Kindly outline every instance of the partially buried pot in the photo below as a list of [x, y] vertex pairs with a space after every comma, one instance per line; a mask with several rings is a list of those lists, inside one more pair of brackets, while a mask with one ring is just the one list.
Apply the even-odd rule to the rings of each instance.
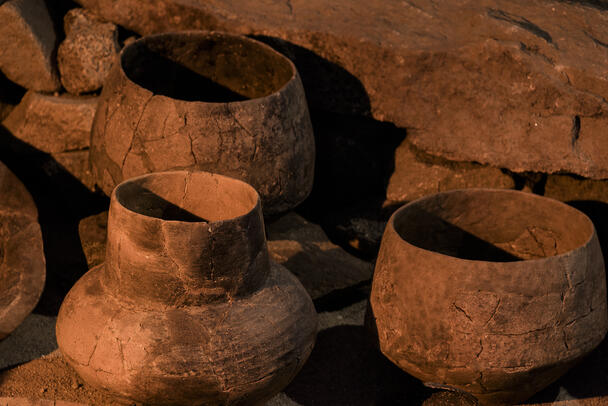
[[0, 340], [9, 335], [30, 314], [37, 304], [42, 293], [45, 283], [46, 269], [41, 230], [38, 221], [37, 209], [33, 199], [25, 187], [19, 180], [4, 164], [0, 163]]
[[123, 180], [150, 172], [177, 169], [202, 170], [226, 175], [243, 180], [255, 187], [261, 197], [265, 215], [287, 211], [302, 202], [311, 192], [314, 172], [314, 139], [303, 86], [295, 67], [291, 61], [265, 44], [245, 37], [214, 32], [189, 31], [148, 36], [125, 46], [105, 83], [92, 130], [91, 145], [91, 162], [96, 183], [108, 194]]
[[371, 297], [371, 307], [381, 350], [391, 360], [403, 369], [431, 386], [449, 387], [471, 393], [483, 403], [514, 403], [522, 401], [552, 382], [601, 342], [608, 328], [604, 263], [593, 224], [584, 214], [561, 202], [518, 191], [471, 189], [440, 193], [414, 201], [395, 212], [389, 221], [384, 234], [374, 276]]
[[269, 261], [259, 197], [253, 188], [238, 180], [204, 172], [176, 171], [146, 175], [125, 181], [112, 192], [108, 224], [108, 243], [105, 263], [92, 269], [79, 280], [65, 298], [58, 315], [57, 340], [62, 354], [85, 381], [120, 398], [156, 405], [199, 405], [260, 404], [277, 393], [291, 381], [308, 357], [314, 344], [317, 321], [312, 301], [298, 280], [285, 268]]

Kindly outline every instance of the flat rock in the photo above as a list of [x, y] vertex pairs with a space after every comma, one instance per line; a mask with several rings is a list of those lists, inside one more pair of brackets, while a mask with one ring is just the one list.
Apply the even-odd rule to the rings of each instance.
[[349, 254], [341, 248], [330, 241], [320, 226], [309, 222], [295, 213], [291, 212], [266, 225], [270, 258], [286, 267], [297, 276], [313, 299], [319, 298], [337, 289], [342, 289], [370, 279], [372, 275], [373, 265]]
[[57, 40], [52, 20], [44, 0], [10, 0], [0, 2], [0, 50], [0, 68], [9, 79], [28, 89], [51, 92], [59, 90], [61, 86], [55, 62], [54, 53]]
[[69, 11], [64, 18], [64, 29], [66, 33], [66, 38], [60, 45], [57, 53], [58, 65], [61, 76], [61, 82], [68, 92], [76, 95], [94, 91], [100, 89], [114, 61], [115, 56], [120, 49], [118, 42], [118, 28], [115, 24], [103, 21], [88, 10], [77, 8]]
[[188, 28], [214, 29], [280, 38], [289, 42], [282, 50], [294, 58], [301, 73], [311, 107], [368, 115], [409, 129], [412, 143], [426, 152], [457, 161], [473, 161], [515, 171], [568, 172], [591, 178], [608, 178], [608, 145], [603, 135], [608, 119], [608, 80], [605, 69], [608, 58], [608, 7], [604, 2], [584, 0], [567, 1], [547, 0], [453, 0], [438, 4], [417, 0], [404, 1], [376, 0], [354, 3], [348, 0], [335, 0], [329, 6], [323, 1], [300, 0], [252, 2], [240, 0], [161, 0], [144, 4], [135, 0], [77, 0], [81, 4], [95, 11], [105, 18], [142, 34]]
[[21, 102], [2, 123], [14, 136], [39, 150], [49, 153], [56, 153], [86, 149], [90, 144], [90, 132], [98, 101], [98, 97], [77, 97], [69, 95], [54, 96], [36, 92], [28, 91]]
[[453, 162], [439, 159], [417, 152], [408, 141], [404, 141], [395, 151], [395, 169], [390, 178], [387, 189], [387, 201], [400, 203], [411, 201], [429, 194], [455, 189], [482, 187], [487, 188], [512, 188], [516, 186], [512, 177], [499, 169], [474, 163], [462, 162]]

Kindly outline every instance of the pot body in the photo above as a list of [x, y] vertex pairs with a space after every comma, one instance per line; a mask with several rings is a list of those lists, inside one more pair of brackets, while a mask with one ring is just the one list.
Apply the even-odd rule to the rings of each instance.
[[592, 223], [585, 215], [560, 202], [516, 191], [472, 189], [442, 193], [420, 199], [401, 208], [390, 219], [384, 234], [375, 271], [371, 297], [372, 321], [377, 332], [381, 351], [401, 368], [431, 386], [450, 387], [471, 393], [483, 403], [514, 403], [522, 401], [552, 382], [600, 343], [608, 329], [604, 264], [598, 240]]
[[44, 288], [46, 272], [42, 235], [39, 223], [37, 209], [33, 199], [22, 183], [4, 164], [0, 163], [0, 340], [7, 336], [20, 325], [36, 306]]
[[243, 180], [255, 187], [261, 197], [265, 215], [287, 211], [303, 201], [311, 191], [314, 173], [314, 139], [303, 86], [294, 65], [285, 57], [264, 44], [248, 38], [225, 34], [193, 31], [161, 34], [142, 38], [124, 48], [106, 81], [92, 129], [91, 142], [91, 161], [94, 176], [98, 185], [108, 195], [121, 180], [152, 172], [179, 169], [210, 171]]
[[123, 183], [113, 192], [109, 216], [106, 262], [85, 274], [68, 293], [60, 310], [57, 323], [57, 340], [63, 355], [85, 381], [120, 398], [156, 405], [217, 405], [262, 403], [277, 393], [292, 380], [308, 357], [314, 344], [317, 321], [312, 301], [298, 280], [282, 266], [269, 262], [259, 201], [254, 190], [243, 183], [223, 176], [180, 171], [142, 176]]

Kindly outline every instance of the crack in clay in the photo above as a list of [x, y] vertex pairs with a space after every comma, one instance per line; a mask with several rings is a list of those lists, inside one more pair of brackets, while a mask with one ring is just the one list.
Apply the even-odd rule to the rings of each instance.
[[529, 20], [522, 16], [517, 16], [513, 14], [508, 13], [504, 11], [496, 9], [488, 8], [487, 15], [492, 18], [510, 23], [519, 27], [545, 40], [548, 44], [552, 45], [557, 49], [559, 48], [555, 45], [551, 36], [548, 32], [542, 29], [537, 25], [533, 23]]
[[466, 313], [466, 311], [457, 305], [456, 304], [454, 301], [452, 304], [454, 307], [456, 309], [462, 313], [469, 321], [473, 322], [472, 318]]
[[572, 147], [575, 147], [576, 142], [578, 141], [580, 136], [581, 122], [580, 117], [577, 115], [573, 117], [573, 120], [571, 132], [571, 139]]
[[239, 119], [237, 118], [235, 113], [229, 108], [227, 110], [230, 114], [230, 115], [238, 126], [250, 137], [253, 143], [254, 149], [254, 151], [252, 155], [250, 160], [253, 161], [257, 152], [257, 144], [255, 135], [241, 123]]
[[481, 337], [479, 341], [480, 346], [480, 350], [479, 351], [476, 355], [477, 360], [478, 359], [483, 351], [484, 349]]
[[154, 95], [151, 95], [145, 102], [142, 108], [142, 110], [137, 122], [135, 128], [133, 129], [132, 136], [129, 147], [124, 156], [122, 162], [121, 167], [124, 171], [124, 168], [126, 160], [134, 145], [138, 129], [145, 112], [148, 105], [151, 101]]
[[484, 327], [485, 326], [490, 323], [490, 321], [494, 318], [501, 303], [501, 299], [499, 298], [495, 307], [487, 321], [484, 323]]

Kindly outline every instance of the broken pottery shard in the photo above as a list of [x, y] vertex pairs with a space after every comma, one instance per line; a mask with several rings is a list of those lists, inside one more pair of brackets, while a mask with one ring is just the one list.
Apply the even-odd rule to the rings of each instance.
[[[51, 154], [56, 164], [61, 168], [55, 168], [59, 171], [64, 170], [82, 183], [86, 187], [90, 190], [94, 190], [95, 183], [90, 168], [90, 163], [89, 158], [90, 152], [87, 148], [83, 150], [62, 152]], [[48, 172], [52, 172], [52, 169], [45, 167]]]
[[[144, 34], [180, 29], [208, 28], [280, 38], [309, 52], [294, 52], [311, 106], [346, 113], [371, 114], [374, 118], [408, 128], [410, 141], [425, 152], [457, 161], [472, 161], [514, 171], [568, 172], [595, 179], [608, 178], [608, 144], [605, 140], [605, 129], [608, 123], [608, 79], [606, 75], [606, 60], [608, 56], [608, 15], [599, 2], [542, 0], [454, 0], [437, 5], [431, 2], [415, 0], [399, 3], [389, 0], [358, 2], [335, 0], [329, 9], [323, 1], [296, 0], [268, 3], [264, 8], [251, 1], [192, 0], [188, 1], [162, 0], [147, 3], [131, 0], [77, 0], [103, 17]], [[317, 80], [330, 74], [332, 80]]]
[[49, 153], [56, 153], [86, 149], [90, 143], [90, 132], [98, 101], [98, 97], [77, 97], [69, 95], [54, 96], [31, 91], [25, 95], [21, 102], [3, 122], [4, 126], [17, 138], [42, 151]]
[[268, 224], [267, 228], [269, 253], [273, 260], [283, 265], [298, 277], [314, 300], [337, 289], [342, 289], [371, 279], [372, 265], [349, 254], [341, 248], [331, 242], [320, 226], [309, 222], [292, 212]]
[[69, 10], [64, 19], [64, 27], [66, 34], [66, 38], [60, 45], [58, 49], [58, 65], [61, 76], [61, 82], [68, 92], [76, 95], [94, 91], [101, 88], [119, 50], [118, 37], [118, 29], [115, 24], [103, 21], [89, 11], [79, 8]]
[[60, 308], [57, 321], [57, 341], [62, 354], [83, 380], [120, 398], [155, 405], [227, 404], [262, 404], [284, 388], [297, 374], [312, 351], [317, 331], [317, 316], [311, 299], [297, 279], [284, 267], [269, 260], [260, 199], [254, 188], [241, 181], [205, 172], [170, 171], [140, 176], [119, 184], [112, 193], [108, 221], [108, 232], [105, 262], [86, 273], [71, 289]]
[[265, 215], [285, 212], [301, 203], [311, 192], [314, 174], [315, 148], [313, 132], [303, 87], [296, 69], [290, 60], [267, 45], [246, 37], [217, 32], [185, 31], [144, 37], [123, 48], [104, 86], [91, 133], [91, 164], [97, 184], [107, 195], [122, 180], [152, 172], [179, 169], [211, 171], [247, 181], [260, 193]]
[[519, 403], [556, 380], [600, 343], [608, 330], [605, 272], [600, 245], [592, 222], [581, 212], [558, 201], [519, 191], [488, 189], [470, 189], [438, 193], [412, 202], [395, 212], [388, 223], [376, 264], [370, 303], [381, 350], [388, 358], [407, 372], [433, 387], [453, 388], [471, 393], [483, 404]]
[[59, 90], [61, 86], [56, 68], [54, 54], [56, 43], [56, 36], [51, 18], [44, 0], [8, 0], [0, 3], [0, 68], [9, 79], [26, 88], [34, 90], [51, 92]]
[[512, 177], [504, 173], [500, 169], [472, 163], [454, 162], [436, 158], [415, 150], [408, 141], [404, 141], [395, 152], [395, 169], [390, 178], [387, 190], [387, 200], [394, 203], [411, 201], [433, 193], [455, 189], [472, 188], [477, 188], [481, 187], [507, 189], [515, 187], [515, 183]]
[[0, 240], [2, 245], [0, 267], [0, 339], [4, 338], [14, 330], [27, 316], [35, 307], [43, 290], [46, 273], [41, 231], [37, 218], [37, 208], [31, 196], [25, 187], [5, 165], [0, 163]]

